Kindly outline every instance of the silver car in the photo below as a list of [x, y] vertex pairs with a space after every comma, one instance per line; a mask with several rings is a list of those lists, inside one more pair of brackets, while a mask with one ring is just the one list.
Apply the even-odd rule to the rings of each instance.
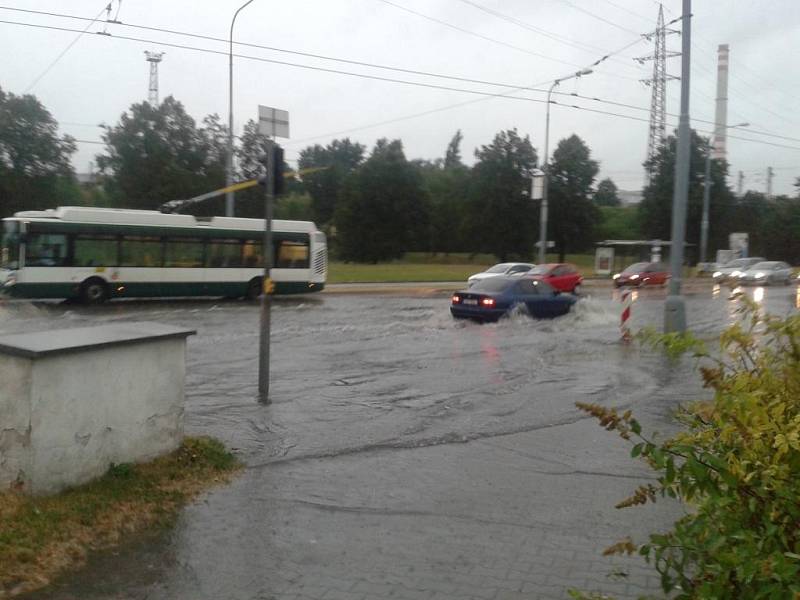
[[787, 285], [791, 282], [792, 272], [791, 266], [784, 262], [778, 261], [766, 261], [755, 264], [738, 278], [739, 284], [750, 285], [761, 285], [782, 284]]
[[716, 283], [721, 283], [728, 280], [735, 281], [749, 268], [756, 264], [763, 262], [765, 259], [761, 257], [751, 257], [747, 258], [739, 258], [728, 262], [713, 272], [713, 278]]
[[481, 280], [500, 275], [522, 275], [536, 266], [530, 263], [499, 263], [482, 272], [473, 275], [468, 278], [468, 286], [471, 286]]

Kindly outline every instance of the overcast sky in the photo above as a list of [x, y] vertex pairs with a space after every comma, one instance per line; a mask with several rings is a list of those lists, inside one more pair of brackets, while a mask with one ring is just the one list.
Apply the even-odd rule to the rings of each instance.
[[[637, 81], [652, 75], [652, 63], [638, 64], [632, 58], [653, 53], [652, 44], [638, 35], [655, 29], [659, 3], [653, 0], [255, 0], [240, 14], [233, 37], [239, 42], [515, 86], [547, 87], [547, 83], [628, 45], [633, 45], [595, 68], [594, 74], [563, 83], [558, 90], [598, 98], [603, 102], [557, 96], [558, 100], [639, 120], [554, 106], [551, 115], [551, 151], [559, 139], [575, 132], [587, 142], [601, 166], [600, 177], [611, 176], [622, 189], [641, 189], [651, 89]], [[256, 117], [259, 103], [290, 111], [292, 138], [284, 143], [290, 160], [302, 146], [346, 135], [371, 147], [377, 137], [402, 138], [408, 158], [442, 157], [447, 143], [458, 128], [465, 134], [461, 153], [471, 163], [475, 147], [490, 142], [496, 131], [515, 127], [530, 138], [542, 156], [546, 104], [509, 98], [488, 98], [464, 92], [421, 87], [236, 58], [234, 81], [234, 112], [237, 133], [245, 120]], [[31, 88], [32, 84], [78, 34], [0, 23], [0, 88], [20, 95], [27, 90], [37, 95], [68, 133], [82, 140], [99, 140], [98, 123], [115, 123], [130, 104], [147, 98], [149, 70], [143, 50], [165, 51], [160, 68], [160, 96], [174, 95], [197, 120], [214, 111], [227, 119], [228, 99], [227, 43], [98, 22]], [[774, 193], [791, 193], [793, 179], [800, 175], [800, 116], [795, 109], [800, 92], [800, 0], [694, 0], [692, 33], [691, 114], [694, 128], [708, 130], [713, 122], [718, 43], [731, 45], [728, 125], [747, 121], [751, 126], [729, 134], [764, 142], [728, 139], [728, 153], [734, 190], [739, 169], [745, 173], [745, 189], [765, 191], [767, 166], [775, 168]], [[226, 39], [232, 14], [245, 0], [120, 0], [113, 0], [112, 12], [122, 23], [170, 29]], [[489, 93], [506, 93], [509, 88], [378, 69], [239, 45], [234, 51], [249, 56]], [[3, 0], [2, 6], [94, 18], [109, 0]], [[0, 9], [0, 20], [82, 30], [90, 23]], [[73, 163], [83, 173], [102, 146], [81, 142]], [[680, 82], [669, 82], [667, 112], [678, 115]], [[667, 21], [679, 16], [681, 0], [666, 0], [664, 6]], [[680, 75], [680, 57], [668, 60], [668, 72]], [[168, 45], [181, 44], [222, 52], [215, 55]], [[670, 50], [680, 50], [680, 35], [667, 36]], [[545, 93], [526, 91], [514, 95], [543, 100]], [[121, 40], [113, 36], [140, 37], [144, 42]], [[677, 116], [667, 117], [670, 129], [677, 124]], [[511, 19], [481, 11], [479, 6]]]

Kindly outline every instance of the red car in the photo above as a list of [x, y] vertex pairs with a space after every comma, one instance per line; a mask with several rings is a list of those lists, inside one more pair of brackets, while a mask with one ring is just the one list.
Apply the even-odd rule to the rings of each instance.
[[557, 291], [573, 293], [577, 293], [583, 278], [574, 266], [566, 263], [551, 263], [537, 266], [526, 274], [546, 282]]
[[654, 263], [642, 262], [632, 264], [620, 273], [613, 275], [614, 284], [617, 288], [624, 286], [635, 286], [662, 285], [666, 284], [670, 276], [665, 266], [660, 263]]

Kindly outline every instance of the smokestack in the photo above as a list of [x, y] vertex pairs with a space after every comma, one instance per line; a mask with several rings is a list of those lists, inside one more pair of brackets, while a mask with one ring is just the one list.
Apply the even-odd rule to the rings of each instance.
[[718, 72], [715, 117], [715, 123], [712, 158], [719, 159], [726, 159], [726, 139], [727, 117], [728, 89], [729, 55], [729, 44], [722, 44], [718, 46]]

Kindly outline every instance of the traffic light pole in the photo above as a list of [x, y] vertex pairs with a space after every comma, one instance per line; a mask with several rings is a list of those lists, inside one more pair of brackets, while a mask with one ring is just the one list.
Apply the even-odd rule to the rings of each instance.
[[272, 221], [273, 217], [274, 191], [274, 141], [267, 138], [266, 146], [267, 154], [265, 164], [266, 168], [265, 183], [265, 226], [263, 240], [264, 276], [263, 274], [261, 301], [259, 355], [259, 382], [258, 386], [260, 403], [268, 404], [272, 403], [269, 397], [270, 371], [271, 303], [273, 288], [271, 277], [271, 269], [273, 262]]

